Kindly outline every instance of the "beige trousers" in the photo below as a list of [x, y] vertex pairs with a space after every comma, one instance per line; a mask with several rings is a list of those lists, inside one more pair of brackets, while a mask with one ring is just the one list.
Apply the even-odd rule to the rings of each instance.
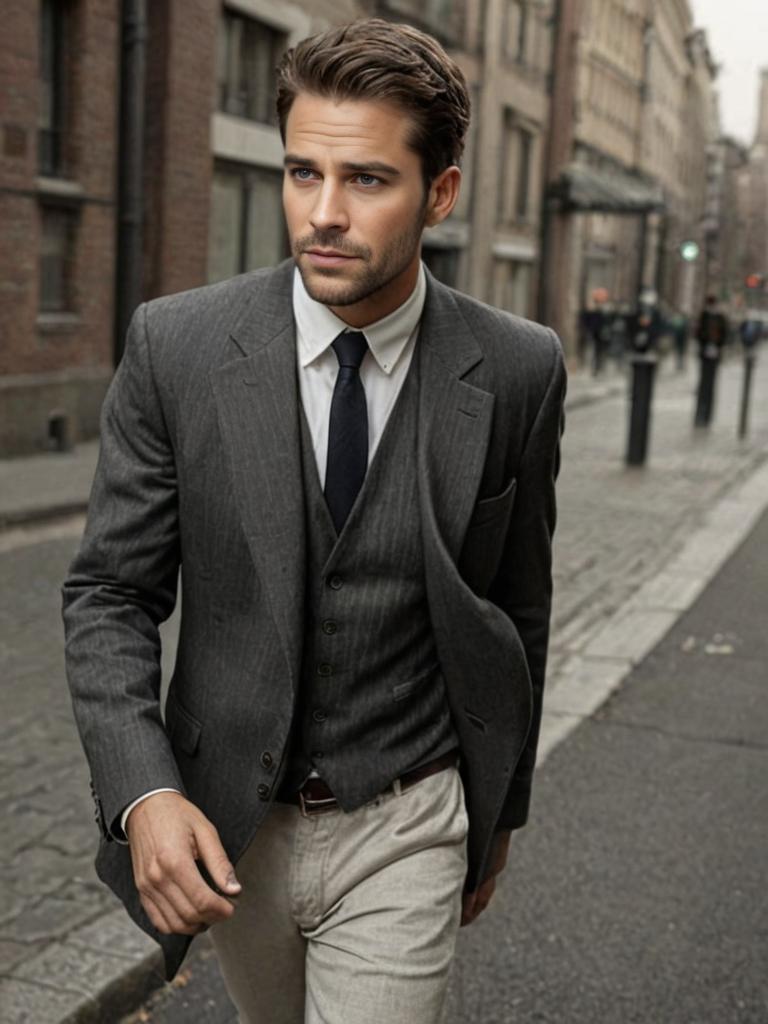
[[293, 806], [276, 802], [235, 870], [243, 887], [234, 916], [210, 931], [230, 994], [237, 1007], [242, 1024], [439, 1024], [460, 920], [462, 891], [466, 873], [466, 839], [468, 822], [459, 770], [451, 767], [426, 778], [400, 794], [390, 793], [348, 815], [338, 810], [306, 818]]

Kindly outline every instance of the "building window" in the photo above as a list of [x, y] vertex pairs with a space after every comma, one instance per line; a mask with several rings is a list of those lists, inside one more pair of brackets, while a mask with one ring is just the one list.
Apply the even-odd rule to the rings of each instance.
[[532, 170], [535, 140], [534, 134], [518, 124], [514, 112], [506, 111], [505, 116], [501, 152], [501, 157], [498, 218], [500, 223], [511, 223], [529, 220], [531, 211], [531, 194], [533, 178]]
[[62, 149], [65, 103], [64, 79], [66, 32], [65, 18], [62, 4], [56, 0], [42, 0], [40, 23], [39, 75], [40, 93], [38, 124], [38, 161], [40, 174], [48, 176], [60, 176], [63, 171]]
[[525, 129], [518, 129], [517, 134], [517, 164], [515, 202], [515, 215], [518, 220], [528, 219], [530, 203], [531, 177], [531, 166], [533, 146], [533, 134]]
[[275, 107], [275, 68], [288, 44], [287, 34], [253, 19], [225, 9], [220, 20], [217, 53], [217, 85], [218, 109], [223, 112], [258, 122], [273, 125], [277, 123]]
[[422, 258], [426, 266], [439, 281], [451, 287], [457, 288], [460, 253], [459, 248], [450, 248], [425, 245], [422, 249]]
[[378, 13], [384, 16], [390, 14], [395, 16], [393, 20], [404, 20], [425, 28], [444, 42], [458, 43], [462, 37], [466, 4], [458, 3], [454, 0], [379, 0], [374, 6], [379, 9]]
[[496, 259], [494, 266], [493, 293], [493, 305], [523, 317], [528, 316], [530, 312], [531, 296], [532, 264], [528, 262], [506, 259]]
[[524, 63], [526, 62], [529, 45], [530, 25], [531, 12], [529, 6], [529, 0], [506, 0], [504, 11], [503, 37], [504, 43], [504, 53], [507, 58]]
[[39, 294], [39, 312], [70, 312], [74, 310], [72, 287], [77, 212], [70, 208], [43, 204], [41, 209], [40, 289]]
[[214, 172], [209, 239], [208, 281], [212, 283], [254, 269], [273, 266], [289, 254], [287, 239], [282, 211], [282, 172], [258, 168], [220, 167]]

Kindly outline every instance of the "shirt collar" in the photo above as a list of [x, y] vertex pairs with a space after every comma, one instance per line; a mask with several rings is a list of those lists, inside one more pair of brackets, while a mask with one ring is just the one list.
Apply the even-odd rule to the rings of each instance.
[[[366, 326], [362, 329], [374, 358], [382, 371], [389, 375], [396, 365], [421, 317], [426, 295], [426, 279], [423, 263], [420, 263], [418, 276], [414, 290], [402, 305], [382, 319]], [[349, 327], [326, 306], [311, 298], [304, 287], [300, 272], [297, 267], [294, 272], [293, 289], [293, 308], [297, 326], [298, 353], [301, 367], [306, 367], [325, 352], [339, 333]]]

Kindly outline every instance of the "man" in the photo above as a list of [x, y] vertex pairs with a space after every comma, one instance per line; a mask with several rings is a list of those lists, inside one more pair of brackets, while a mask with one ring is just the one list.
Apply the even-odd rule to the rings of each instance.
[[[564, 382], [561, 351], [553, 333], [454, 293], [427, 275], [419, 259], [422, 230], [450, 215], [458, 195], [469, 104], [464, 76], [433, 39], [409, 27], [368, 19], [304, 41], [286, 55], [278, 72], [278, 114], [286, 148], [284, 205], [294, 259], [278, 267], [142, 305], [133, 317], [124, 357], [104, 406], [101, 453], [85, 537], [64, 588], [68, 673], [103, 834], [96, 866], [138, 923], [162, 944], [171, 977], [195, 934], [208, 926], [242, 1021], [428, 1024], [439, 1019], [458, 926], [472, 921], [490, 901], [512, 832], [526, 821], [541, 707], [551, 593], [551, 540]], [[173, 609], [180, 565], [182, 617], [175, 671], [161, 719], [158, 625]]]
[[728, 331], [728, 323], [715, 295], [708, 295], [698, 321], [696, 335], [700, 365], [699, 385], [697, 392], [694, 420], [695, 427], [709, 427], [713, 416], [715, 400], [717, 371], [727, 339]]

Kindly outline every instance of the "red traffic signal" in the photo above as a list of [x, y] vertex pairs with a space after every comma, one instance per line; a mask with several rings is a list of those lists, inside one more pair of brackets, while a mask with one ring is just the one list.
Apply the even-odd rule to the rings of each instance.
[[756, 289], [761, 287], [763, 283], [763, 279], [762, 275], [755, 273], [747, 275], [745, 283], [747, 288], [752, 289]]

